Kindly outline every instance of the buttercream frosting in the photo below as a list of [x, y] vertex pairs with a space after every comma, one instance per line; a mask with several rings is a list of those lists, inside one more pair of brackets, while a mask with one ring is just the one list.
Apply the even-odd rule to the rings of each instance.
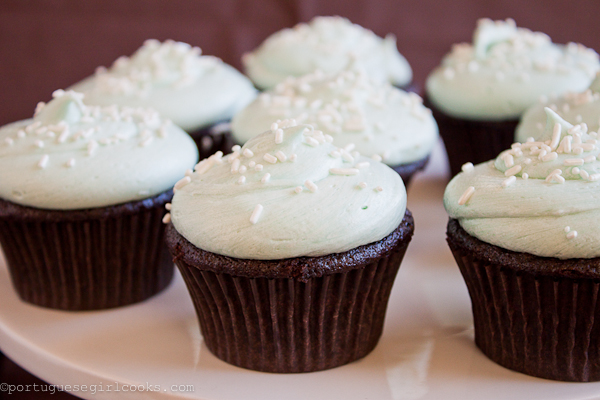
[[543, 108], [548, 107], [559, 114], [563, 118], [574, 123], [581, 124], [585, 123], [590, 131], [597, 131], [600, 127], [600, 74], [596, 78], [588, 89], [582, 92], [568, 92], [564, 95], [558, 98], [545, 96], [541, 96], [538, 103], [526, 110], [522, 117], [515, 131], [515, 140], [519, 142], [523, 142], [532, 137], [537, 140], [540, 136], [544, 135], [545, 125], [547, 116]]
[[230, 118], [238, 111], [255, 98], [256, 91], [249, 79], [233, 68], [214, 56], [201, 56], [201, 49], [185, 43], [168, 40], [162, 43], [156, 40], [148, 40], [130, 57], [123, 56], [116, 60], [110, 68], [98, 68], [95, 74], [74, 85], [70, 89], [84, 93], [87, 104], [105, 106], [113, 104], [134, 107], [149, 107], [158, 111], [163, 117], [168, 118], [185, 130], [190, 132]]
[[299, 78], [289, 78], [277, 85], [275, 89], [262, 94], [234, 117], [231, 126], [232, 133], [237, 143], [243, 143], [268, 129], [274, 120], [294, 118], [300, 123], [305, 123], [332, 136], [334, 145], [341, 147], [354, 143], [361, 154], [370, 157], [381, 158], [385, 164], [394, 166], [408, 163], [422, 159], [430, 153], [438, 137], [437, 125], [429, 110], [422, 105], [422, 99], [414, 93], [407, 93], [387, 83], [375, 84], [363, 73], [351, 70], [347, 70], [333, 75], [326, 75], [321, 72], [312, 73]]
[[331, 144], [331, 138], [307, 125], [298, 125], [292, 120], [273, 124], [272, 128], [248, 141], [243, 147], [234, 146], [233, 153], [223, 157], [221, 151], [200, 162], [193, 173], [189, 174], [176, 184], [170, 219], [178, 232], [198, 248], [218, 254], [245, 259], [279, 259], [303, 256], [318, 256], [341, 252], [380, 240], [397, 228], [404, 217], [406, 206], [406, 190], [398, 174], [384, 164], [363, 157], [349, 149], [340, 149]]
[[130, 108], [114, 106], [105, 107], [84, 105], [83, 94], [70, 91], [57, 90], [48, 104], [39, 103], [34, 118], [13, 123], [0, 128], [0, 197], [17, 204], [45, 209], [67, 210], [103, 207], [147, 198], [169, 189], [187, 169], [192, 167], [198, 159], [197, 149], [192, 139], [176, 125], [160, 117], [157, 112], [147, 109]]
[[426, 82], [427, 95], [432, 104], [445, 113], [455, 117], [474, 120], [497, 120], [516, 119], [542, 95], [560, 95], [570, 90], [576, 92], [585, 90], [593, 79], [600, 66], [597, 53], [579, 44], [571, 43], [564, 45], [553, 44], [546, 34], [522, 28], [517, 28], [513, 20], [497, 21], [481, 19], [474, 34], [473, 44], [466, 43], [454, 45], [452, 51], [443, 59], [442, 64], [431, 73]]
[[245, 54], [242, 60], [247, 74], [259, 88], [270, 89], [290, 76], [302, 76], [318, 69], [328, 74], [338, 73], [352, 63], [355, 63], [365, 70], [371, 78], [378, 82], [390, 82], [401, 87], [409, 84], [412, 78], [412, 71], [406, 59], [398, 52], [395, 37], [389, 33], [384, 40], [369, 30], [352, 23], [347, 19], [337, 16], [318, 16], [308, 23], [301, 23], [292, 28], [286, 28], [270, 36], [253, 52]]
[[447, 186], [444, 197], [444, 204], [450, 216], [458, 220], [461, 226], [471, 235], [483, 241], [509, 250], [562, 259], [577, 258], [592, 258], [600, 256], [600, 225], [596, 223], [600, 212], [600, 147], [597, 140], [597, 133], [588, 131], [584, 125], [572, 125], [550, 109], [545, 108], [548, 117], [546, 130], [539, 140], [513, 144], [512, 148], [500, 154], [496, 160], [474, 166], [466, 164], [463, 169]]

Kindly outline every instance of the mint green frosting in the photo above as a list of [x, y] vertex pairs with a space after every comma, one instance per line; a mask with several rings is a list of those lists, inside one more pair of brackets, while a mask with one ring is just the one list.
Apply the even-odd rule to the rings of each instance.
[[426, 82], [427, 95], [432, 104], [446, 114], [459, 118], [473, 120], [496, 120], [517, 119], [529, 107], [535, 104], [542, 95], [560, 95], [568, 91], [580, 92], [589, 86], [600, 66], [597, 53], [579, 44], [571, 43], [565, 46], [553, 44], [548, 36], [542, 33], [516, 27], [513, 20], [497, 21], [481, 19], [474, 34], [473, 44], [466, 43], [455, 45], [450, 53], [443, 59], [442, 64], [431, 73]]
[[46, 104], [40, 102], [33, 119], [16, 122], [0, 128], [0, 198], [22, 205], [45, 209], [68, 210], [102, 207], [148, 198], [171, 188], [184, 172], [195, 164], [198, 158], [197, 148], [189, 135], [169, 121], [162, 119], [155, 111], [131, 108], [88, 106], [82, 101], [83, 94], [58, 90], [53, 95], [53, 100]]
[[[483, 241], [509, 250], [562, 259], [577, 258], [592, 258], [600, 256], [600, 224], [596, 224], [600, 211], [600, 151], [595, 133], [588, 133], [585, 126], [570, 124], [547, 107], [547, 128], [537, 142], [515, 143], [511, 149], [500, 154], [496, 160], [480, 164], [472, 168], [466, 168], [449, 183], [444, 194], [444, 204], [450, 216], [458, 220], [463, 228], [471, 235]], [[469, 187], [475, 189], [469, 198]]]
[[290, 76], [298, 77], [312, 72], [318, 69], [328, 74], [338, 73], [353, 63], [362, 68], [373, 79], [378, 82], [390, 82], [399, 86], [406, 86], [412, 80], [412, 71], [406, 59], [398, 52], [395, 37], [389, 33], [385, 39], [376, 36], [373, 32], [353, 23], [346, 19], [338, 16], [320, 16], [307, 23], [301, 23], [292, 28], [284, 29], [270, 36], [253, 52], [245, 54], [242, 60], [247, 74], [257, 86], [263, 89], [272, 88]]
[[241, 149], [235, 148], [234, 153], [223, 157], [218, 153], [200, 162], [193, 173], [182, 179], [177, 185], [171, 208], [171, 220], [177, 231], [198, 248], [222, 255], [245, 259], [279, 259], [302, 256], [318, 256], [346, 251], [382, 239], [396, 229], [404, 217], [406, 206], [406, 190], [398, 174], [384, 164], [354, 154], [351, 161], [344, 151], [327, 142], [324, 134], [307, 125], [296, 125], [295, 121], [285, 121], [248, 141]]
[[530, 137], [537, 139], [544, 134], [546, 115], [544, 108], [548, 107], [557, 112], [562, 118], [575, 123], [585, 123], [590, 131], [597, 131], [600, 127], [600, 76], [597, 76], [588, 89], [582, 92], [569, 92], [558, 98], [549, 98], [542, 96], [538, 103], [528, 109], [523, 115], [515, 132], [515, 140], [520, 142], [525, 141]]
[[87, 104], [105, 106], [114, 104], [133, 107], [150, 107], [159, 112], [163, 117], [168, 118], [185, 130], [190, 132], [230, 118], [256, 96], [256, 91], [248, 78], [216, 57], [201, 55], [201, 49], [181, 42], [148, 40], [129, 58], [124, 56], [117, 59], [109, 69], [99, 67], [95, 74], [74, 85], [70, 89], [84, 93]]
[[290, 78], [273, 90], [264, 93], [233, 117], [231, 127], [234, 138], [239, 143], [243, 143], [268, 129], [274, 120], [295, 118], [299, 123], [309, 124], [327, 134], [332, 136], [334, 145], [344, 147], [353, 142], [361, 155], [381, 157], [384, 163], [394, 166], [420, 160], [429, 154], [437, 140], [438, 134], [437, 125], [429, 110], [422, 105], [422, 99], [414, 93], [407, 93], [387, 83], [375, 84], [365, 74], [352, 70], [348, 70], [329, 76], [322, 73], [314, 73], [298, 78]]

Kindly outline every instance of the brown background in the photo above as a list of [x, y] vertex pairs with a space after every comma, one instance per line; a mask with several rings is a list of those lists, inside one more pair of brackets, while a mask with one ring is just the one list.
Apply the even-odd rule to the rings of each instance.
[[[575, 41], [600, 51], [600, 0], [546, 0], [542, 1], [514, 0], [479, 1], [475, 0], [454, 0], [450, 2], [430, 0], [397, 1], [389, 0], [93, 0], [0, 0], [0, 125], [31, 116], [37, 101], [48, 101], [53, 90], [66, 87], [91, 74], [98, 65], [110, 65], [118, 56], [131, 54], [148, 38], [180, 40], [201, 47], [205, 54], [215, 55], [240, 69], [240, 54], [254, 48], [271, 33], [317, 15], [342, 15], [382, 36], [391, 31], [397, 36], [399, 49], [412, 65], [416, 82], [422, 87], [427, 74], [450, 48], [452, 43], [470, 40], [477, 19], [484, 16], [495, 19], [514, 18], [518, 25], [547, 33], [558, 43]], [[32, 378], [0, 355], [0, 383], [24, 384], [33, 382]], [[56, 400], [68, 395], [37, 396], [31, 392], [11, 395], [13, 400], [49, 398]]]

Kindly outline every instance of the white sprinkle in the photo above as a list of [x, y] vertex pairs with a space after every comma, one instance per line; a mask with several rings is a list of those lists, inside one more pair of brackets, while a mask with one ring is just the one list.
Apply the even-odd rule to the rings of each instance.
[[443, 74], [444, 78], [448, 80], [452, 80], [453, 79], [455, 75], [455, 71], [451, 68], [450, 69], [449, 67], [444, 69]]
[[570, 159], [565, 159], [564, 161], [564, 165], [569, 166], [579, 166], [584, 164], [584, 159], [578, 158], [572, 158]]
[[17, 135], [18, 138], [24, 138], [26, 136], [26, 132], [23, 130], [18, 130]]
[[263, 157], [264, 160], [272, 164], [274, 164], [278, 161], [277, 157], [274, 156], [268, 153], [266, 153]]
[[9, 146], [11, 146], [14, 142], [15, 141], [11, 138], [7, 137], [6, 139], [5, 137], [5, 143]]
[[170, 203], [166, 203], [165, 205], [165, 209], [169, 211], [172, 209], [172, 204]]
[[191, 178], [189, 176], [185, 176], [185, 177], [179, 180], [174, 186], [174, 190], [178, 190], [182, 188], [191, 182]]
[[584, 151], [589, 152], [587, 151], [592, 151], [596, 149], [596, 147], [594, 144], [590, 143], [582, 143], [584, 144], [579, 144], [578, 143], [577, 148], [582, 148]]
[[365, 182], [359, 182], [357, 186], [362, 189], [365, 189], [367, 187], [367, 183]]
[[231, 168], [231, 173], [233, 173], [234, 174], [239, 172], [239, 170], [241, 162], [239, 158], [236, 158], [233, 162]]
[[34, 143], [35, 146], [39, 148], [44, 148], [44, 142], [41, 140], [36, 140]]
[[256, 164], [255, 168], [254, 166], [255, 171], [258, 171], [259, 172], [263, 170], [263, 165], [261, 164]]
[[347, 175], [345, 176], [354, 175], [358, 175], [360, 171], [356, 168], [332, 168], [328, 170], [331, 174], [338, 175]]
[[384, 189], [380, 186], [377, 186], [375, 189], [375, 191], [380, 192], [384, 191], [382, 190]]
[[249, 168], [251, 168], [255, 167], [256, 164], [255, 161], [250, 161], [248, 165]]
[[522, 173], [522, 179], [526, 180], [530, 177], [529, 176], [527, 173]]
[[289, 159], [291, 162], [295, 162], [297, 158], [297, 154], [294, 153], [290, 155]]
[[463, 205], [467, 203], [474, 193], [475, 192], [475, 188], [472, 186], [471, 186], [467, 188], [461, 196], [458, 201], [458, 205]]
[[354, 162], [354, 159], [351, 154], [350, 154], [345, 150], [343, 149], [341, 153], [342, 159], [347, 162], [352, 163]]
[[72, 158], [68, 160], [65, 165], [69, 168], [73, 168], [75, 166], [76, 162], [75, 158]]
[[294, 192], [297, 193], [301, 193], [303, 190], [304, 189], [300, 186], [298, 186], [294, 188]]
[[331, 150], [333, 151], [329, 152], [329, 155], [334, 158], [339, 158], [341, 157], [341, 153], [340, 152], [336, 150]]
[[281, 129], [276, 129], [275, 132], [275, 142], [276, 144], [280, 144], [283, 142], [284, 134], [283, 130]]
[[577, 175], [578, 174], [580, 173], [580, 169], [577, 167], [573, 167], [571, 171], [572, 173]]
[[238, 170], [240, 174], [244, 174], [247, 170], [247, 167], [243, 165], [242, 164], [239, 168], [239, 170]]
[[522, 168], [521, 165], [516, 165], [505, 171], [505, 176], [513, 176], [520, 172]]
[[378, 162], [381, 162], [382, 161], [382, 157], [381, 156], [377, 154], [374, 154], [370, 157], [374, 160]]
[[567, 233], [571, 230], [570, 226], [566, 226], [564, 229], [564, 232]]
[[310, 180], [306, 180], [304, 183], [304, 184], [310, 191], [314, 193], [318, 190], [318, 186], [315, 184]]
[[285, 162], [287, 160], [287, 156], [281, 151], [277, 151], [275, 154], [275, 155], [280, 162]]
[[507, 153], [505, 153], [504, 155], [503, 153], [502, 159], [504, 162], [506, 167], [509, 168], [514, 166], [514, 159], [512, 155]]
[[360, 168], [365, 168], [370, 166], [370, 163], [368, 162], [360, 162], [355, 165], [355, 168], [362, 169]]
[[98, 148], [98, 144], [95, 140], [91, 140], [88, 142], [87, 149], [87, 154], [88, 156], [92, 156], [97, 148]]
[[577, 155], [581, 155], [584, 151], [584, 149], [580, 147], [578, 147], [573, 149], [573, 153]]
[[355, 145], [354, 143], [351, 143], [347, 144], [344, 148], [345, 151], [350, 152], [355, 149]]
[[38, 163], [38, 165], [37, 163], [38, 168], [42, 169], [46, 168], [47, 165], [49, 161], [49, 156], [50, 155], [46, 154], [42, 156], [42, 157]]
[[238, 180], [237, 183], [240, 184], [240, 185], [245, 183], [246, 181], [246, 177], [242, 175]]
[[266, 183], [270, 180], [271, 174], [269, 173], [265, 173], [261, 179], [261, 183]]
[[600, 173], [598, 173], [590, 175], [588, 179], [591, 181], [596, 181], [600, 180]]
[[279, 127], [277, 123], [275, 122], [271, 124], [271, 129], [272, 131], [276, 131]]
[[581, 170], [579, 173], [580, 177], [586, 180], [589, 178], [589, 173], [585, 170]]
[[249, 158], [253, 157], [254, 155], [254, 153], [249, 149], [244, 149], [243, 153], [242, 153], [244, 157]]
[[585, 163], [588, 163], [596, 161], [596, 156], [592, 155], [591, 155], [587, 157], [586, 157], [583, 159]]
[[151, 136], [141, 142], [140, 145], [141, 147], [145, 147], [149, 145], [153, 142], [153, 137]]
[[257, 204], [254, 209], [250, 217], [250, 223], [255, 224], [257, 223], [260, 217], [263, 210], [263, 206], [261, 204]]
[[577, 231], [572, 231], [568, 232], [566, 236], [568, 240], [569, 239], [573, 239], [576, 238], [578, 234], [577, 235]]
[[239, 145], [235, 145], [230, 149], [235, 153], [239, 153], [241, 149], [241, 146]]
[[333, 142], [333, 137], [331, 135], [325, 134], [324, 137], [326, 142], [331, 143]]
[[163, 218], [162, 220], [163, 224], [169, 224], [171, 221], [171, 215], [170, 213], [166, 213]]
[[470, 172], [474, 170], [474, 165], [470, 162], [466, 162], [468, 163], [463, 164], [461, 168], [462, 171], [466, 173]]
[[523, 163], [527, 165], [530, 164], [531, 164], [532, 160], [529, 158], [525, 158], [523, 161]]
[[504, 188], [506, 188], [511, 185], [516, 181], [516, 177], [514, 176], [510, 176], [502, 182], [501, 186]]
[[557, 159], [558, 155], [556, 152], [552, 152], [541, 157], [541, 161], [546, 162], [552, 161], [556, 159]]
[[306, 143], [314, 147], [317, 147], [319, 145], [319, 141], [312, 137], [308, 136], [306, 136], [305, 139]]

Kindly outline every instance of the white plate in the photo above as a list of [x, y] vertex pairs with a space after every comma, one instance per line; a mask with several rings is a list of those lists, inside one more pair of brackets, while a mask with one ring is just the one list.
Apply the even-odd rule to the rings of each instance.
[[[4, 264], [0, 265], [0, 346], [5, 353], [26, 369], [48, 382], [60, 385], [87, 385], [86, 389], [71, 393], [86, 399], [132, 398], [230, 400], [252, 399], [263, 400], [344, 400], [493, 399], [600, 399], [600, 383], [563, 383], [534, 378], [507, 370], [488, 360], [473, 344], [470, 304], [466, 288], [445, 242], [446, 214], [440, 202], [446, 182], [443, 151], [438, 146], [426, 173], [416, 179], [410, 189], [409, 206], [415, 216], [416, 232], [402, 265], [391, 296], [383, 337], [373, 353], [360, 361], [331, 370], [313, 373], [284, 375], [254, 372], [231, 366], [215, 358], [203, 344], [191, 302], [180, 275], [165, 292], [141, 304], [110, 311], [74, 313], [47, 310], [24, 304], [15, 296]], [[155, 390], [142, 392], [122, 385], [138, 385]]]

